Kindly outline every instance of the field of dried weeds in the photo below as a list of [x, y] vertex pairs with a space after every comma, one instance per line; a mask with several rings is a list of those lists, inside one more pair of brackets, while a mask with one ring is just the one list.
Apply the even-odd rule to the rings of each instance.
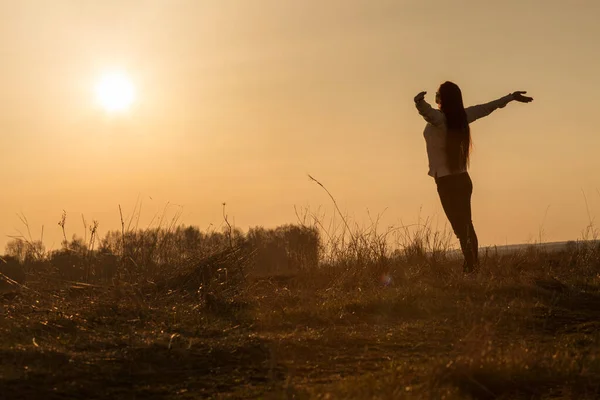
[[[0, 299], [0, 398], [124, 398], [291, 398], [470, 399], [561, 398], [594, 399], [600, 397], [600, 247], [594, 242], [580, 242], [552, 254], [534, 246], [508, 254], [483, 251], [480, 274], [464, 277], [459, 261], [449, 256], [446, 242], [426, 228], [408, 234], [394, 247], [376, 230], [324, 235], [317, 229], [298, 225], [269, 230], [258, 228], [244, 234], [233, 231], [203, 233], [191, 226], [109, 233], [97, 250], [82, 241], [65, 242], [61, 251], [46, 253], [15, 243], [1, 270], [21, 282], [2, 283], [10, 288]], [[13, 276], [17, 264], [26, 278]]]

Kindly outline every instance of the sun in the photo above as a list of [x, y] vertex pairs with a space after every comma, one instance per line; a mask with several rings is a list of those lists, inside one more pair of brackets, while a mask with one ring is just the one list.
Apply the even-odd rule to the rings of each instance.
[[106, 111], [110, 113], [127, 111], [131, 106], [135, 98], [135, 88], [130, 78], [125, 73], [119, 72], [111, 72], [103, 75], [96, 84], [96, 97], [98, 102]]

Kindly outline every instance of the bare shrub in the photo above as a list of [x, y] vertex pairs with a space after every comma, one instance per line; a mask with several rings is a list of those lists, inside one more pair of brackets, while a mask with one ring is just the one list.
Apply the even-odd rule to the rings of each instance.
[[254, 273], [259, 274], [292, 274], [301, 271], [316, 268], [319, 263], [320, 239], [318, 230], [309, 227], [294, 225], [285, 225], [274, 229], [265, 229], [261, 227], [251, 228], [246, 236], [246, 242], [256, 250]]
[[17, 237], [7, 243], [5, 247], [5, 254], [10, 257], [17, 259], [20, 263], [27, 264], [42, 260], [45, 258], [46, 250], [42, 240], [28, 240], [21, 237]]

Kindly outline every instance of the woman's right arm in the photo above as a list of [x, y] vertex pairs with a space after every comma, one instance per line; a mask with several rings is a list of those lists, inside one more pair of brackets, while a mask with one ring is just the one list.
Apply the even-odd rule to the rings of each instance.
[[428, 122], [434, 125], [439, 126], [444, 125], [444, 117], [442, 112], [438, 110], [433, 109], [430, 104], [425, 101], [424, 98], [426, 92], [420, 92], [414, 99], [416, 108], [421, 116]]

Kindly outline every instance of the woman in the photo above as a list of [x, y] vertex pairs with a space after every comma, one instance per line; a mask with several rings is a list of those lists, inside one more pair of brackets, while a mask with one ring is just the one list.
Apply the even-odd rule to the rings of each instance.
[[524, 96], [525, 91], [518, 91], [486, 104], [464, 108], [461, 91], [457, 85], [451, 82], [445, 82], [440, 86], [436, 96], [436, 102], [440, 110], [433, 109], [424, 99], [426, 92], [419, 93], [414, 99], [416, 107], [427, 123], [424, 132], [429, 162], [429, 175], [434, 178], [443, 208], [459, 241], [464, 258], [463, 269], [465, 273], [474, 272], [478, 266], [478, 242], [471, 218], [471, 198], [473, 186], [468, 172], [471, 144], [471, 137], [469, 124], [480, 118], [487, 116], [498, 108], [502, 108], [512, 101], [527, 103], [531, 102], [534, 98]]

